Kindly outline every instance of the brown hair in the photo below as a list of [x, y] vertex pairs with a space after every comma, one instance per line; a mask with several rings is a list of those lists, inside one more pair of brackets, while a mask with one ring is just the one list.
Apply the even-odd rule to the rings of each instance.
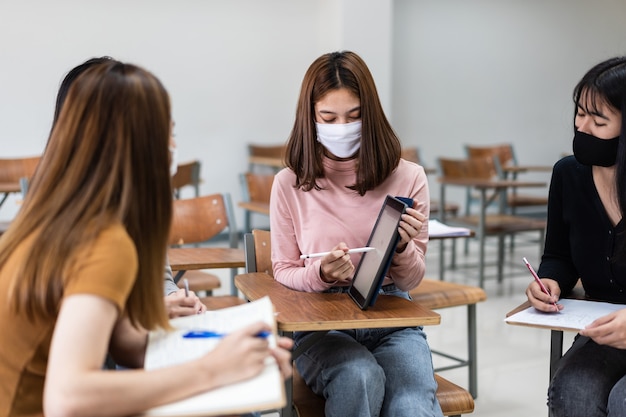
[[4, 266], [11, 254], [26, 237], [37, 232], [37, 242], [13, 276], [10, 286], [9, 301], [16, 312], [25, 312], [31, 319], [56, 315], [62, 299], [64, 283], [78, 250], [88, 247], [106, 227], [121, 221], [134, 243], [139, 260], [138, 276], [127, 301], [125, 312], [133, 323], [151, 330], [158, 326], [167, 327], [167, 317], [162, 299], [162, 272], [165, 261], [167, 240], [172, 213], [172, 195], [168, 167], [169, 163], [168, 144], [170, 133], [170, 106], [168, 94], [157, 78], [141, 68], [111, 60], [88, 69], [72, 83], [22, 207], [8, 231], [0, 238], [0, 269]]
[[293, 170], [297, 178], [295, 186], [309, 192], [312, 188], [319, 189], [316, 179], [324, 177], [324, 171], [322, 163], [323, 147], [317, 140], [314, 109], [315, 104], [329, 92], [343, 88], [347, 89], [360, 99], [362, 127], [361, 145], [358, 156], [356, 183], [350, 187], [362, 195], [380, 185], [396, 168], [400, 160], [401, 144], [386, 117], [379, 99], [373, 78], [364, 61], [355, 53], [348, 51], [329, 53], [321, 56], [312, 63], [304, 77], [297, 106], [295, 122], [287, 143], [285, 165]]

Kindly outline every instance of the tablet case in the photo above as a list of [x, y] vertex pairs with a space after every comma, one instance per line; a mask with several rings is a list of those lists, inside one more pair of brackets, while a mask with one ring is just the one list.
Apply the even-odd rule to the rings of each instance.
[[[390, 266], [392, 258], [399, 240], [398, 226], [401, 216], [409, 205], [408, 202], [412, 208], [412, 199], [407, 199], [403, 198], [404, 201], [388, 195], [384, 201], [373, 229], [367, 242], [367, 246], [371, 246], [372, 240], [376, 235], [379, 227], [393, 227], [393, 231], [388, 231], [391, 235], [389, 241], [385, 243], [385, 252], [377, 266], [374, 278], [370, 283], [365, 294], [356, 287], [355, 283], [361, 287], [361, 280], [367, 280], [369, 277], [363, 277], [363, 267], [368, 260], [367, 256], [375, 256], [375, 252], [364, 253], [355, 271], [354, 277], [348, 293], [358, 306], [363, 310], [367, 309], [370, 306], [374, 305], [383, 281]], [[389, 224], [380, 221], [382, 217], [388, 210], [390, 210], [394, 217], [394, 222]]]

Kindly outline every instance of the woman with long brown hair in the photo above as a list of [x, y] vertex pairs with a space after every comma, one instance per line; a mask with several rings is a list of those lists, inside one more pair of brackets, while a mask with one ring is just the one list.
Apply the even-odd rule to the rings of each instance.
[[0, 239], [0, 317], [0, 416], [28, 415], [119, 416], [139, 413], [147, 409], [253, 376], [261, 371], [268, 356], [275, 355], [288, 374], [288, 352], [270, 350], [266, 340], [255, 336], [266, 325], [259, 323], [225, 337], [211, 353], [191, 362], [150, 372], [141, 370], [115, 371], [101, 370], [108, 351], [118, 364], [129, 367], [142, 367], [147, 340], [147, 330], [169, 327], [162, 297], [162, 274], [172, 210], [168, 144], [171, 126], [169, 95], [157, 78], [139, 67], [112, 61], [88, 69], [72, 83], [22, 207], [8, 230]]
[[[425, 272], [425, 255], [428, 238], [429, 191], [424, 169], [419, 165], [402, 159], [400, 142], [383, 111], [372, 76], [364, 61], [354, 52], [344, 51], [322, 55], [311, 64], [303, 79], [294, 125], [288, 140], [285, 160], [287, 167], [278, 173], [274, 180], [270, 202], [272, 260], [275, 279], [290, 288], [310, 292], [347, 292], [361, 255], [347, 253], [348, 249], [365, 246], [386, 195], [410, 197], [415, 203], [403, 214], [398, 230], [400, 238], [382, 287], [383, 293], [409, 299], [408, 291], [420, 284]], [[422, 327], [407, 328], [365, 329], [330, 331], [309, 347], [296, 360], [297, 369], [312, 390], [326, 398], [326, 416], [394, 416], [441, 416], [430, 350]], [[296, 332], [294, 336], [295, 345], [302, 346], [308, 343], [311, 332]], [[299, 255], [330, 250], [330, 254], [320, 258], [302, 260]]]

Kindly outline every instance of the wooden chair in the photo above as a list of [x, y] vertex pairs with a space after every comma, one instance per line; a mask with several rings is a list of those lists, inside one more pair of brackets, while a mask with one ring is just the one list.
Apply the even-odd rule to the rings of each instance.
[[274, 174], [266, 174], [260, 173], [248, 172], [239, 175], [243, 201], [239, 202], [238, 206], [244, 210], [244, 232], [251, 232], [251, 219], [253, 214], [258, 214], [264, 216], [269, 216], [269, 206], [271, 189], [274, 178]]
[[[271, 258], [271, 244], [269, 231], [255, 229], [250, 233], [244, 234], [244, 250], [246, 254], [246, 273], [257, 272], [264, 272], [273, 277]], [[466, 390], [436, 374], [435, 377], [438, 384], [437, 397], [445, 416], [459, 416], [463, 414], [472, 413], [474, 409], [474, 402], [471, 394]], [[293, 393], [293, 405], [299, 417], [324, 417], [324, 399], [311, 391], [294, 367], [294, 375], [292, 383]]]
[[[466, 154], [468, 158], [496, 157], [494, 165], [498, 177], [505, 179], [509, 177], [508, 173], [506, 169], [512, 167], [519, 167], [512, 144], [502, 143], [504, 144], [486, 145], [482, 146], [474, 145], [465, 145]], [[547, 209], [548, 197], [524, 194], [519, 194], [516, 188], [512, 188], [511, 191], [507, 196], [506, 204], [511, 214], [516, 214], [516, 209], [523, 207], [538, 207], [542, 209]], [[469, 193], [467, 193], [466, 214], [468, 214], [467, 210], [470, 204], [477, 201], [476, 197]], [[538, 170], [545, 171], [544, 167], [529, 167], [523, 171], [529, 171]], [[510, 179], [517, 179], [518, 172], [512, 169]]]
[[[215, 194], [187, 199], [173, 200], [173, 217], [169, 242], [170, 246], [179, 247], [186, 245], [199, 245], [207, 242], [221, 234], [227, 234], [230, 248], [238, 248], [239, 238], [235, 223], [235, 219], [229, 194]], [[212, 290], [219, 288], [221, 284], [218, 276], [201, 271], [186, 271], [185, 276], [189, 283], [189, 288], [195, 292], [211, 294]], [[233, 280], [238, 270], [234, 269], [230, 273]], [[182, 284], [177, 281], [178, 286]]]
[[[406, 147], [402, 149], [401, 157], [406, 160], [416, 163], [423, 166], [421, 161], [419, 149], [416, 147]], [[431, 198], [430, 203], [430, 218], [438, 218], [441, 208], [439, 202], [435, 199]], [[446, 203], [444, 208], [447, 215], [452, 216], [458, 215], [459, 205], [455, 203]], [[436, 173], [436, 169], [431, 169], [424, 167], [427, 174], [432, 174]]]
[[286, 146], [285, 144], [274, 144], [270, 145], [252, 144], [248, 144], [248, 158], [249, 166], [248, 170], [253, 173], [258, 168], [269, 168], [269, 171], [274, 172], [274, 173], [281, 169], [285, 166], [284, 161]]
[[[561, 329], [550, 329], [550, 352], [549, 369], [549, 381], [551, 381], [555, 373], [558, 369], [560, 361], [563, 356], [563, 349], [564, 331]], [[586, 299], [585, 291], [580, 280], [577, 283], [570, 293], [561, 295], [561, 298], [575, 299], [582, 300]], [[505, 315], [508, 317], [531, 306], [530, 301], [526, 301]]]
[[180, 164], [178, 165], [176, 174], [172, 178], [172, 186], [174, 190], [174, 195], [176, 199], [181, 198], [181, 189], [187, 186], [190, 186], [194, 188], [195, 197], [200, 197], [200, 190], [199, 188], [201, 180], [200, 176], [201, 164], [199, 160], [190, 161], [190, 162]]
[[[486, 207], [481, 207], [481, 213], [476, 215], [469, 215], [446, 218], [445, 222], [470, 228], [474, 231], [479, 241], [479, 284], [482, 289], [484, 285], [485, 249], [485, 240], [487, 236], [494, 236], [498, 238], [497, 249], [497, 273], [498, 281], [502, 282], [504, 258], [504, 236], [524, 232], [539, 232], [539, 253], [541, 254], [546, 221], [525, 217], [505, 214], [502, 199], [507, 187], [494, 186], [492, 196], [482, 198], [485, 206], [491, 201], [500, 201], [500, 210], [497, 214], [486, 213]], [[446, 183], [452, 183], [465, 184], [466, 190], [482, 183], [482, 185], [491, 183], [498, 179], [495, 166], [494, 157], [460, 159], [438, 158], [442, 198], [445, 202], [444, 189]], [[481, 188], [481, 192], [486, 194], [487, 186]], [[484, 214], [484, 224], [482, 218]]]
[[0, 199], [0, 207], [5, 202], [11, 192], [19, 192], [24, 191], [24, 182], [30, 180], [41, 158], [40, 156], [35, 156], [32, 157], [0, 159], [0, 184], [2, 184], [3, 191], [0, 191], [2, 195]]
[[433, 354], [440, 355], [457, 363], [451, 365], [435, 368], [435, 372], [439, 372], [462, 367], [468, 367], [468, 389], [473, 398], [477, 398], [478, 393], [477, 370], [477, 337], [476, 304], [487, 299], [486, 293], [482, 288], [437, 280], [424, 278], [418, 287], [409, 292], [413, 301], [432, 310], [463, 306], [467, 306], [467, 359], [462, 358], [431, 348]]

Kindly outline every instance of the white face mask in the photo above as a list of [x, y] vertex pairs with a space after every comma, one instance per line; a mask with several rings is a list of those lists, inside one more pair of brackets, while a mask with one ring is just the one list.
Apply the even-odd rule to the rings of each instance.
[[175, 147], [169, 147], [170, 153], [170, 167], [169, 165], [170, 172], [170, 176], [173, 177], [177, 172], [178, 163], [177, 158], [177, 148]]
[[332, 154], [339, 158], [347, 158], [353, 155], [359, 150], [361, 142], [361, 135], [362, 121], [351, 122], [353, 123], [341, 124], [332, 124], [316, 123], [317, 135], [317, 140]]

